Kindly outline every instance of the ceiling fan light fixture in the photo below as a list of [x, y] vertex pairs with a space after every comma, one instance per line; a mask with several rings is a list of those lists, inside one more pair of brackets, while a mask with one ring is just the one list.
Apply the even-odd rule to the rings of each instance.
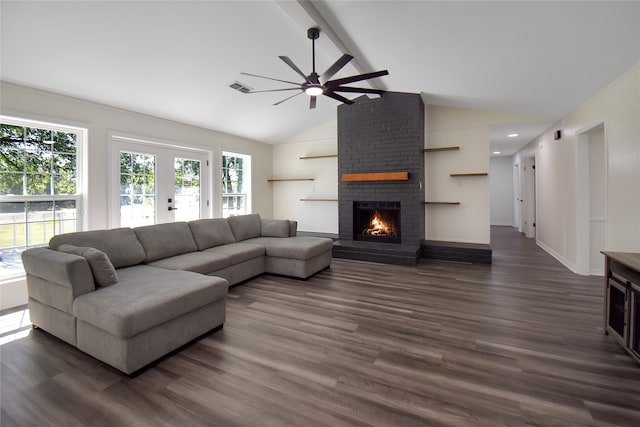
[[308, 85], [305, 89], [305, 93], [310, 96], [317, 96], [322, 95], [324, 91], [321, 85], [317, 84], [311, 84], [313, 85]]
[[316, 72], [315, 61], [315, 40], [319, 38], [320, 30], [316, 28], [310, 28], [307, 34], [312, 43], [312, 72], [307, 75], [287, 56], [278, 57], [297, 74], [305, 80], [301, 83], [242, 72], [241, 74], [274, 81], [291, 84], [293, 87], [257, 91], [251, 90], [245, 93], [292, 91], [297, 91], [297, 93], [273, 104], [278, 105], [305, 92], [310, 98], [309, 109], [315, 109], [318, 96], [323, 95], [348, 105], [355, 103], [338, 92], [382, 94], [385, 90], [353, 87], [344, 85], [383, 76], [389, 74], [387, 70], [366, 73], [335, 79], [331, 79], [354, 57], [348, 54], [344, 54], [321, 75]]

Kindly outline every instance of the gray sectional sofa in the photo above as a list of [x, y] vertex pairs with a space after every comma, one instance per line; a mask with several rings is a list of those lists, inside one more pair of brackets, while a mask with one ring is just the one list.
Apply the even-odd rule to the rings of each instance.
[[58, 235], [51, 239], [48, 248], [35, 248], [24, 251], [22, 256], [27, 278], [30, 314], [33, 325], [46, 331], [100, 360], [127, 374], [134, 373], [151, 362], [214, 329], [222, 327], [225, 320], [225, 299], [228, 287], [263, 273], [285, 275], [304, 279], [330, 266], [333, 241], [325, 238], [297, 236], [295, 221], [262, 219], [256, 213], [223, 219], [205, 219], [189, 222], [178, 222], [139, 227], [81, 232]]

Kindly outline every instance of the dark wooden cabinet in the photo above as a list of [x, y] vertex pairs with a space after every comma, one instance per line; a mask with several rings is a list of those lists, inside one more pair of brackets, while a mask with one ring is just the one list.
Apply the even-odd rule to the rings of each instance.
[[640, 254], [636, 253], [608, 252], [602, 252], [605, 256], [605, 297], [604, 318], [605, 322], [604, 329], [605, 333], [614, 336], [623, 347], [640, 363]]

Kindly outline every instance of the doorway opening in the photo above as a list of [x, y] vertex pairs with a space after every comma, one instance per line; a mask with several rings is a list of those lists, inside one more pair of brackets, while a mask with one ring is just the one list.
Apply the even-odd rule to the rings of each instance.
[[603, 122], [594, 126], [578, 132], [577, 155], [577, 178], [576, 187], [577, 193], [576, 226], [576, 252], [577, 256], [576, 269], [579, 274], [588, 275], [604, 275], [604, 256], [599, 252], [606, 249], [606, 202], [607, 196], [606, 187], [607, 168], [606, 155], [605, 126]]

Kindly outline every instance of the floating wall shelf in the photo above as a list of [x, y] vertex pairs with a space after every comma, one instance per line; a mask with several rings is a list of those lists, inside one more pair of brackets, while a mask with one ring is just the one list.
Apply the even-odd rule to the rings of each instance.
[[305, 156], [299, 157], [299, 159], [304, 160], [313, 159], [326, 158], [330, 158], [337, 157], [337, 154], [329, 154], [327, 155], [317, 155]]
[[447, 147], [443, 147], [429, 148], [424, 149], [424, 152], [429, 153], [433, 152], [446, 151], [451, 151], [458, 150], [461, 148], [458, 146], [451, 146]]
[[273, 178], [266, 180], [269, 182], [273, 182], [292, 181], [314, 181], [314, 178]]
[[482, 173], [453, 173], [449, 175], [452, 177], [459, 177], [478, 176], [486, 176], [489, 174], [485, 172], [480, 172]]
[[299, 200], [302, 201], [311, 201], [330, 202], [336, 202], [338, 201], [337, 197], [336, 199], [326, 198], [303, 198]]
[[427, 205], [460, 205], [460, 202], [456, 202], [438, 201], [425, 201], [424, 204]]

